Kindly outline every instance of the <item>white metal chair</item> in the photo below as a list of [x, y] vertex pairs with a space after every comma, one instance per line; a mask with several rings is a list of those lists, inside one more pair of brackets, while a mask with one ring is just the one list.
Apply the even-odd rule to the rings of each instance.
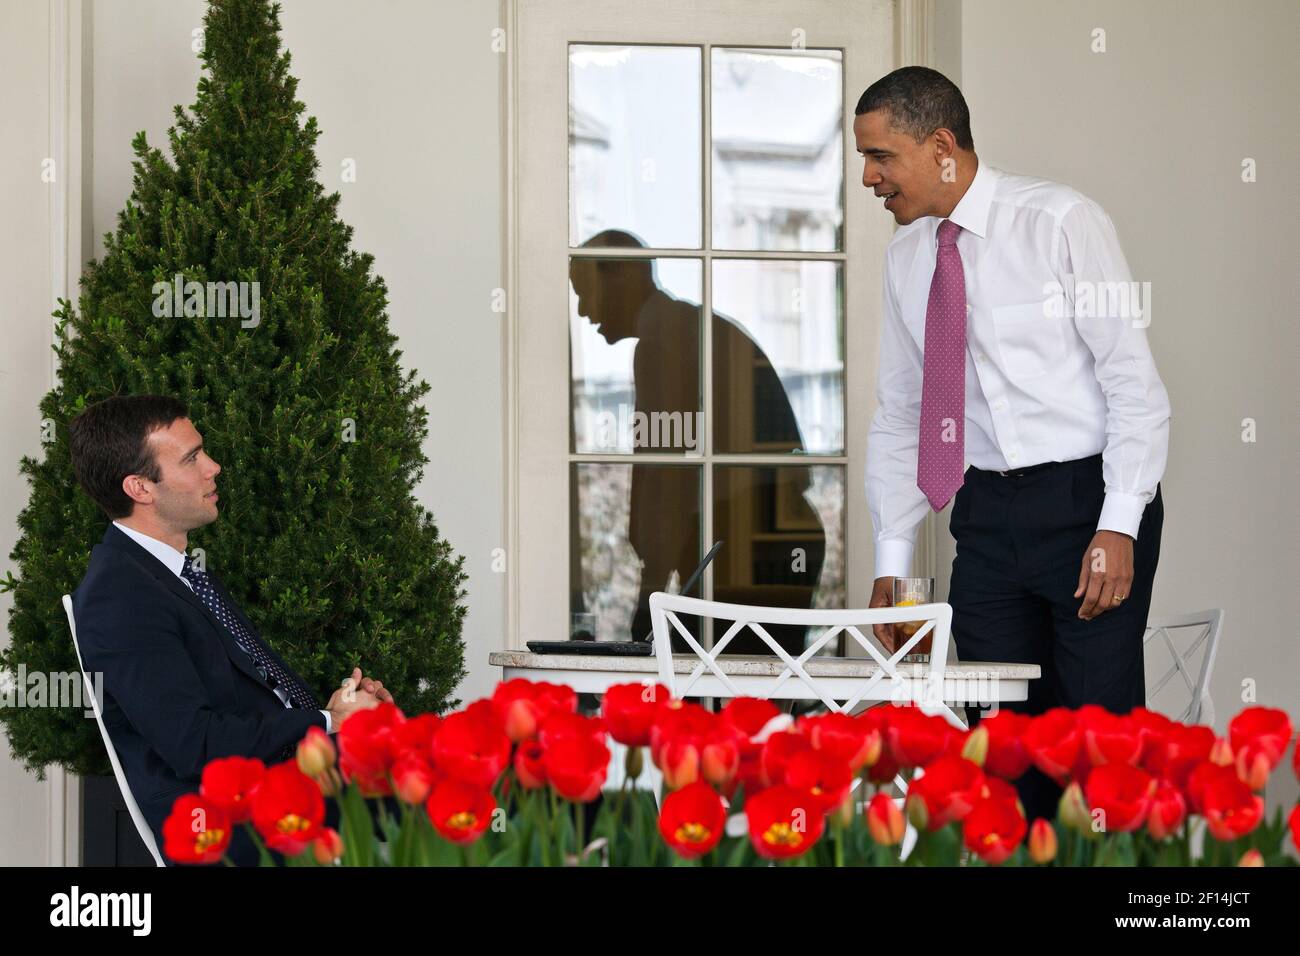
[[104, 722], [101, 704], [94, 691], [92, 682], [84, 667], [77, 637], [71, 595], [64, 594], [62, 601], [68, 620], [83, 679], [83, 686], [89, 698], [120, 790], [134, 824], [144, 844], [159, 867], [165, 866], [153, 833], [142, 813], [131, 791]]
[[[1147, 676], [1154, 672], [1149, 654], [1155, 646], [1168, 652], [1171, 664], [1163, 674], [1147, 683], [1146, 698], [1147, 706], [1180, 722], [1212, 724], [1214, 719], [1213, 705], [1208, 688], [1217, 650], [1224, 614], [1222, 609], [1217, 608], [1181, 615], [1149, 619], [1144, 637], [1144, 648], [1147, 652]], [[1178, 705], [1166, 706], [1156, 698], [1177, 674], [1190, 698], [1187, 705], [1178, 711]], [[1200, 651], [1199, 667], [1195, 662]]]
[[[927, 633], [934, 633], [930, 658], [922, 684], [927, 695], [912, 697], [913, 704], [924, 713], [941, 715], [952, 725], [965, 731], [966, 725], [942, 699], [933, 700], [932, 689], [942, 688], [951, 631], [952, 606], [943, 603], [869, 609], [790, 609], [730, 604], [657, 592], [649, 600], [660, 682], [676, 697], [750, 697], [818, 700], [832, 712], [851, 712], [885, 678], [901, 680], [906, 687], [917, 687], [918, 679], [897, 669], [904, 657]], [[825, 680], [809, 674], [805, 664], [841, 633], [849, 635], [880, 667], [873, 676], [862, 678], [850, 694], [840, 678], [836, 690], [827, 689]], [[723, 672], [717, 660], [734, 638], [746, 629], [752, 631], [785, 665], [777, 675], [734, 677]], [[922, 626], [888, 658], [873, 638], [868, 638], [857, 626], [922, 621]], [[796, 658], [783, 648], [763, 626], [773, 624], [825, 629]], [[680, 621], [679, 614], [733, 622], [711, 649], [707, 651]], [[700, 660], [689, 675], [678, 681], [672, 651], [670, 625]], [[902, 848], [903, 859], [909, 854], [917, 836], [909, 822]], [[897, 774], [894, 782], [901, 792], [900, 807], [907, 791], [907, 781]]]

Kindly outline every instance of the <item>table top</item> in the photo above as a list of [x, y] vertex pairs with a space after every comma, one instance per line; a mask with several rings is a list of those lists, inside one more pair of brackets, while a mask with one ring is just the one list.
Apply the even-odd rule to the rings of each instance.
[[[491, 666], [567, 671], [593, 671], [658, 674], [658, 662], [654, 655], [646, 656], [538, 654], [523, 650], [490, 652], [489, 661]], [[948, 663], [943, 671], [945, 680], [1026, 680], [1040, 678], [1040, 665], [1014, 663], [969, 661]], [[870, 658], [812, 657], [802, 665], [810, 676], [839, 677], [870, 677], [881, 670], [879, 663]], [[716, 660], [721, 671], [729, 676], [778, 676], [787, 668], [782, 660], [774, 656], [723, 655]], [[695, 654], [674, 654], [673, 673], [690, 674], [701, 661]], [[929, 674], [930, 664], [912, 662], [895, 665], [899, 674], [911, 677], [923, 677]]]

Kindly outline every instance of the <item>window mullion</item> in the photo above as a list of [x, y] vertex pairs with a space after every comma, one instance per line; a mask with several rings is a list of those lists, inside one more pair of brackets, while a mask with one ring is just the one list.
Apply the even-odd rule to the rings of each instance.
[[[701, 366], [703, 385], [703, 409], [704, 433], [702, 489], [702, 550], [707, 551], [714, 541], [714, 477], [712, 464], [714, 448], [713, 356], [712, 253], [712, 122], [711, 118], [712, 44], [703, 44], [701, 71], [701, 93], [703, 98], [701, 112], [702, 211], [703, 290], [702, 319], [703, 324]], [[706, 569], [701, 582], [701, 594], [708, 601], [714, 598], [714, 570], [711, 563]], [[713, 621], [707, 617], [702, 623], [702, 637], [706, 648], [713, 647]]]

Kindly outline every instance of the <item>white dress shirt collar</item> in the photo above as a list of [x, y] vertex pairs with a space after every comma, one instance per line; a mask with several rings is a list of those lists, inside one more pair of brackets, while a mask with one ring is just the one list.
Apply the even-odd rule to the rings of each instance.
[[[986, 237], [989, 214], [996, 186], [996, 171], [983, 162], [978, 164], [972, 181], [964, 194], [947, 218], [966, 231], [974, 234], [982, 239]], [[941, 219], [936, 219], [934, 228], [936, 232]]]
[[144, 548], [179, 578], [184, 565], [185, 555], [166, 543], [122, 524], [114, 519], [113, 524]]

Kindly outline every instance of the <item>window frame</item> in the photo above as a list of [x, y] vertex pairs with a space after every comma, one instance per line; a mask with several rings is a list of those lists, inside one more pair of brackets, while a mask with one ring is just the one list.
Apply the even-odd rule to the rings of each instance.
[[[812, 8], [802, 3], [758, 5], [751, 0], [662, 0], [651, 7], [623, 0], [594, 4], [580, 0], [505, 0], [509, 56], [502, 68], [506, 94], [505, 234], [508, 299], [506, 333], [506, 529], [507, 621], [506, 648], [520, 649], [528, 639], [560, 639], [568, 634], [570, 580], [568, 483], [572, 462], [683, 463], [702, 469], [704, 537], [714, 525], [713, 472], [714, 465], [836, 465], [845, 469], [845, 591], [847, 606], [862, 607], [869, 601], [874, 561], [873, 534], [864, 489], [867, 428], [875, 408], [883, 256], [894, 230], [891, 218], [872, 209], [861, 185], [860, 159], [852, 145], [852, 106], [861, 90], [900, 61], [895, 48], [912, 51], [928, 31], [927, 0], [829, 0]], [[578, 454], [570, 450], [570, 352], [568, 314], [568, 264], [571, 256], [700, 259], [703, 273], [703, 356], [711, 355], [712, 262], [719, 259], [828, 260], [842, 263], [844, 282], [844, 447], [842, 455], [773, 453], [717, 454], [713, 452], [712, 361], [703, 361], [705, 425], [701, 450], [686, 453]], [[701, 47], [702, 246], [697, 249], [571, 249], [568, 226], [568, 56], [570, 44], [681, 45]], [[800, 29], [807, 47], [843, 51], [844, 114], [843, 247], [838, 253], [712, 249], [711, 51], [714, 46], [757, 48], [788, 47]], [[916, 574], [929, 567], [933, 549], [929, 522], [917, 541]], [[705, 572], [702, 595], [712, 596], [713, 575]], [[895, 36], [899, 23], [909, 32]]]

